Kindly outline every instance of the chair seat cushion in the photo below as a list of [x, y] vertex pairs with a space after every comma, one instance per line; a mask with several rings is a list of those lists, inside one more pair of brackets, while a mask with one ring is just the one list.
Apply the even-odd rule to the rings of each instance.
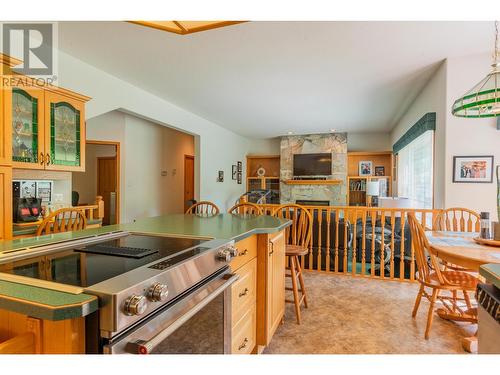
[[308, 248], [302, 247], [304, 246], [294, 245], [288, 245], [287, 243], [285, 251], [286, 256], [300, 256], [305, 255], [309, 252]]
[[[462, 287], [465, 289], [473, 289], [475, 290], [479, 281], [477, 278], [470, 274], [462, 271], [457, 271], [450, 270], [446, 271], [441, 271], [441, 273], [446, 280], [453, 285]], [[432, 284], [440, 285], [440, 283], [436, 273], [432, 272], [430, 275], [430, 279]]]

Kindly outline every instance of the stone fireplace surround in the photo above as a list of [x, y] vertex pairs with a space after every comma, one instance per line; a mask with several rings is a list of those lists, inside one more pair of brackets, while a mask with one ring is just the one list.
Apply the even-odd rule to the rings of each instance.
[[[347, 133], [329, 133], [327, 134], [295, 135], [281, 137], [280, 149], [280, 187], [281, 203], [294, 203], [301, 200], [329, 201], [331, 206], [346, 205], [347, 171]], [[293, 179], [293, 154], [327, 153], [332, 152], [332, 170], [330, 178], [341, 180], [341, 183], [333, 185], [326, 184], [296, 185], [288, 185], [285, 181]]]

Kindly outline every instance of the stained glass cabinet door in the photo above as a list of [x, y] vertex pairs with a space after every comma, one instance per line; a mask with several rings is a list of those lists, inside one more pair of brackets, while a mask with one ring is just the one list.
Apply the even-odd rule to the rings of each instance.
[[84, 171], [85, 151], [84, 103], [56, 93], [46, 92], [45, 97], [45, 116], [46, 120], [45, 129], [46, 135], [45, 140], [46, 144], [45, 149], [48, 156], [45, 166], [46, 169], [72, 171]]
[[22, 87], [13, 87], [10, 92], [11, 108], [10, 119], [11, 125], [12, 147], [12, 161], [14, 167], [34, 169], [44, 169], [44, 137], [43, 126], [40, 125], [43, 119], [44, 91], [39, 89], [24, 86]]

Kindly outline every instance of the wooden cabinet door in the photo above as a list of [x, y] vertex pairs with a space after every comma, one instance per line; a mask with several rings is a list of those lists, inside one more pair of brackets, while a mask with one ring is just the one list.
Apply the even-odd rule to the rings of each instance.
[[268, 330], [267, 337], [271, 339], [279, 325], [284, 315], [285, 307], [285, 264], [286, 260], [285, 253], [285, 241], [284, 232], [282, 231], [269, 237], [268, 272], [267, 309]]
[[85, 122], [84, 103], [64, 95], [49, 91], [45, 91], [45, 150], [46, 154], [45, 169], [71, 171], [85, 171]]
[[0, 240], [11, 239], [12, 237], [12, 167], [0, 167]]
[[[4, 85], [3, 81], [3, 76], [0, 75], [0, 165], [7, 166], [12, 165], [11, 154], [11, 134], [10, 127], [6, 125], [10, 122], [10, 116], [8, 113], [8, 109], [10, 109], [10, 102], [9, 100], [10, 96], [6, 94]], [[3, 69], [2, 65], [0, 65], [0, 69]]]
[[9, 107], [4, 110], [10, 123], [6, 123], [11, 134], [12, 144], [12, 148], [11, 153], [13, 166], [18, 168], [33, 169], [44, 169], [45, 154], [44, 153], [44, 141], [45, 137], [44, 128], [44, 90], [36, 87], [30, 86], [28, 80], [20, 78], [16, 82], [17, 85], [5, 91], [4, 95], [9, 98], [6, 101]]

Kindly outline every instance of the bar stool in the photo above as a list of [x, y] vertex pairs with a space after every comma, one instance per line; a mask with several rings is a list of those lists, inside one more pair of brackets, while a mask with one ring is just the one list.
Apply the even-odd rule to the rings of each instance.
[[285, 238], [287, 242], [285, 250], [288, 266], [285, 268], [290, 271], [286, 276], [291, 278], [292, 282], [292, 288], [287, 287], [286, 290], [293, 291], [293, 300], [285, 300], [285, 302], [294, 304], [297, 322], [299, 324], [301, 324], [301, 305], [303, 304], [306, 309], [308, 307], [307, 298], [300, 260], [301, 256], [308, 254], [312, 231], [312, 217], [305, 207], [293, 204], [279, 206], [273, 213], [274, 216], [287, 219], [292, 221], [292, 225], [286, 228], [285, 234]]

